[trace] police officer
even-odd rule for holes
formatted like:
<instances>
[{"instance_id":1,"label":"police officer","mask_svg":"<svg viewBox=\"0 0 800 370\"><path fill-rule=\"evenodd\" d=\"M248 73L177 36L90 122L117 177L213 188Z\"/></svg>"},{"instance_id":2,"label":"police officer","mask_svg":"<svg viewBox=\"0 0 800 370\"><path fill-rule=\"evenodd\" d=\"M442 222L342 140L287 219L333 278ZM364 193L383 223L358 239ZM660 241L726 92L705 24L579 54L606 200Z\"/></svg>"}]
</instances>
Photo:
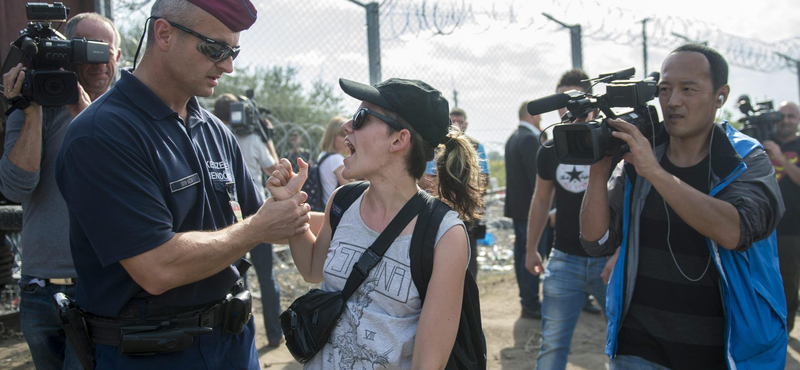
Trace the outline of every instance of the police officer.
<instances>
[{"instance_id":1,"label":"police officer","mask_svg":"<svg viewBox=\"0 0 800 370\"><path fill-rule=\"evenodd\" d=\"M77 270L76 304L83 309L93 344L75 350L85 353L94 349L93 359L99 369L198 369L259 369L248 292L241 288L237 260L257 244L286 238L307 231L308 210L303 193L283 201L263 200L250 177L234 137L219 120L200 107L195 96L211 96L220 76L233 71L233 59L239 54L239 34L256 22L256 10L249 0L156 0L151 10L146 52L138 68L132 73L123 70L120 81L79 116L68 129L56 163L56 179L70 213L71 246Z\"/></svg>"}]
</instances>

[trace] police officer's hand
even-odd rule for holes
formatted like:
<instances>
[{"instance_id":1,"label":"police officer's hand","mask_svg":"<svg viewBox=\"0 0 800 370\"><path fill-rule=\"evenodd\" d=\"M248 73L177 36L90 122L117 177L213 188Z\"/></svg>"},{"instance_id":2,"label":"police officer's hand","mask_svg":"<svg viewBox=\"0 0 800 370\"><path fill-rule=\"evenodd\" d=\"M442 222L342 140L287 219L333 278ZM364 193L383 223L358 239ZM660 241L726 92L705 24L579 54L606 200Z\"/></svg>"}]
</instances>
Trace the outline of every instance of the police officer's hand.
<instances>
[{"instance_id":1,"label":"police officer's hand","mask_svg":"<svg viewBox=\"0 0 800 370\"><path fill-rule=\"evenodd\" d=\"M293 174L291 165L288 159L282 158L271 175L267 182L267 188L272 196L278 200L283 200L288 199L300 192L308 176L308 164L302 158L298 157L297 160L299 172Z\"/></svg>"},{"instance_id":2,"label":"police officer's hand","mask_svg":"<svg viewBox=\"0 0 800 370\"><path fill-rule=\"evenodd\" d=\"M26 69L20 62L18 65L10 69L7 73L3 75L3 96L7 99L11 99L21 94L23 83L25 79L25 73ZM30 106L22 111L27 115L37 113L41 114L41 107L33 101L30 101Z\"/></svg>"},{"instance_id":3,"label":"police officer's hand","mask_svg":"<svg viewBox=\"0 0 800 370\"><path fill-rule=\"evenodd\" d=\"M609 124L620 131L611 132L613 136L626 142L631 150L623 155L623 159L634 166L638 175L648 179L659 170L663 170L655 158L651 144L636 126L619 119L608 119Z\"/></svg>"},{"instance_id":4,"label":"police officer's hand","mask_svg":"<svg viewBox=\"0 0 800 370\"><path fill-rule=\"evenodd\" d=\"M87 92L83 88L79 83L77 84L78 90L78 103L71 105L67 105L66 107L71 116L74 118L91 104L91 99Z\"/></svg>"},{"instance_id":5,"label":"police officer's hand","mask_svg":"<svg viewBox=\"0 0 800 370\"><path fill-rule=\"evenodd\" d=\"M306 232L308 228L310 206L305 203L308 195L304 192L300 192L285 200L278 200L274 198L268 198L255 215L251 218L250 222L257 231L262 234L262 239L266 242L272 242L285 239Z\"/></svg>"}]
</instances>

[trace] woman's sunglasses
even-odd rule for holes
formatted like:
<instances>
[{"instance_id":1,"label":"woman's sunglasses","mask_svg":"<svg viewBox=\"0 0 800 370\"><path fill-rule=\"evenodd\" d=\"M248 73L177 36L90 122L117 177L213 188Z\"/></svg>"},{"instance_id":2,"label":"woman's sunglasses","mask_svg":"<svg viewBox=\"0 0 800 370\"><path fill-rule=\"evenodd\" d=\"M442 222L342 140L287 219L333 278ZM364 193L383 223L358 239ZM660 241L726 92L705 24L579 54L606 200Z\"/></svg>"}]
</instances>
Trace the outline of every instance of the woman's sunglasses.
<instances>
[{"instance_id":1,"label":"woman's sunglasses","mask_svg":"<svg viewBox=\"0 0 800 370\"><path fill-rule=\"evenodd\" d=\"M373 116L383 121L397 131L403 130L400 123L396 120L381 114L375 111L368 108L360 108L354 115L352 119L353 122L352 125L353 130L357 130L362 127L366 119L368 114Z\"/></svg>"},{"instance_id":2,"label":"woman's sunglasses","mask_svg":"<svg viewBox=\"0 0 800 370\"><path fill-rule=\"evenodd\" d=\"M217 41L171 21L167 21L170 25L196 37L201 40L196 46L197 50L203 54L209 57L212 61L216 63L226 59L230 57L235 60L241 50L240 46L232 47L222 42Z\"/></svg>"}]
</instances>

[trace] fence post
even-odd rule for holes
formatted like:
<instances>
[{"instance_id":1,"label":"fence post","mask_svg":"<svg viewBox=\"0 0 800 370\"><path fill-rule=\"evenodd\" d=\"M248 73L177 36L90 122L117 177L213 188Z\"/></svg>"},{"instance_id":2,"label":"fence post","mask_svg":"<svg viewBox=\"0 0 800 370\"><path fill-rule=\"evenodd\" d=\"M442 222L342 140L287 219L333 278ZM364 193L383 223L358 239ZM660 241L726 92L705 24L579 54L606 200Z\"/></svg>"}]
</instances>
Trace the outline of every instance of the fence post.
<instances>
[{"instance_id":1,"label":"fence post","mask_svg":"<svg viewBox=\"0 0 800 370\"><path fill-rule=\"evenodd\" d=\"M650 18L646 18L641 21L642 25L643 50L643 62L644 70L643 68L644 73L642 78L647 78L648 72L648 59L647 42L646 25Z\"/></svg>"},{"instance_id":2,"label":"fence post","mask_svg":"<svg viewBox=\"0 0 800 370\"><path fill-rule=\"evenodd\" d=\"M367 30L370 84L373 85L381 81L381 67L380 44L379 4L377 2L373 2L366 5Z\"/></svg>"},{"instance_id":3,"label":"fence post","mask_svg":"<svg viewBox=\"0 0 800 370\"><path fill-rule=\"evenodd\" d=\"M582 69L582 31L580 25L568 25L554 18L550 14L542 13L542 15L565 28L569 29L571 38L571 42L572 64L574 69Z\"/></svg>"}]
</instances>

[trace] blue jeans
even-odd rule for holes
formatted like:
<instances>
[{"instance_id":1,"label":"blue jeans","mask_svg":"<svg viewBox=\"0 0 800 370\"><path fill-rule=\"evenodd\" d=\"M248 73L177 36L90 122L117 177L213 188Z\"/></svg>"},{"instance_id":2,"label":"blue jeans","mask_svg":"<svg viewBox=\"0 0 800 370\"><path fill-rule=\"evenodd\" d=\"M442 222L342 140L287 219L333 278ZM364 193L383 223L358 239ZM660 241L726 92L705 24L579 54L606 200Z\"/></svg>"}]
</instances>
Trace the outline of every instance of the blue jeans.
<instances>
[{"instance_id":1,"label":"blue jeans","mask_svg":"<svg viewBox=\"0 0 800 370\"><path fill-rule=\"evenodd\" d=\"M601 273L609 257L586 257L570 255L557 249L553 249L546 265L543 286L542 315L542 342L535 369L543 370L558 369L565 369L574 330L586 299L589 294L595 296L603 309L606 295L606 286L602 280Z\"/></svg>"},{"instance_id":2,"label":"blue jeans","mask_svg":"<svg viewBox=\"0 0 800 370\"><path fill-rule=\"evenodd\" d=\"M20 315L21 329L28 344L35 367L39 370L83 370L57 319L57 314L53 302L53 295L60 292L74 299L75 286L66 286L46 284L43 288L37 284L27 284L33 277L23 275L20 280L21 299L20 306Z\"/></svg>"},{"instance_id":3,"label":"blue jeans","mask_svg":"<svg viewBox=\"0 0 800 370\"><path fill-rule=\"evenodd\" d=\"M280 289L275 280L273 269L273 248L272 244L262 243L250 251L251 262L256 270L257 275L261 292L261 300L264 324L267 338L269 343L276 343L283 337L280 325L279 316L281 312L280 301Z\"/></svg>"},{"instance_id":4,"label":"blue jeans","mask_svg":"<svg viewBox=\"0 0 800 370\"><path fill-rule=\"evenodd\" d=\"M669 368L660 365L646 360L640 357L624 355L622 356L617 356L610 361L610 370L669 370Z\"/></svg>"},{"instance_id":5,"label":"blue jeans","mask_svg":"<svg viewBox=\"0 0 800 370\"><path fill-rule=\"evenodd\" d=\"M539 276L531 274L525 267L525 264L527 252L526 248L527 240L527 220L513 219L514 230L515 234L514 251L514 265L516 278L519 289L520 302L523 309L534 310L538 310L541 306L539 298ZM547 236L543 234L537 249L541 250L543 242L546 243Z\"/></svg>"}]
</instances>

